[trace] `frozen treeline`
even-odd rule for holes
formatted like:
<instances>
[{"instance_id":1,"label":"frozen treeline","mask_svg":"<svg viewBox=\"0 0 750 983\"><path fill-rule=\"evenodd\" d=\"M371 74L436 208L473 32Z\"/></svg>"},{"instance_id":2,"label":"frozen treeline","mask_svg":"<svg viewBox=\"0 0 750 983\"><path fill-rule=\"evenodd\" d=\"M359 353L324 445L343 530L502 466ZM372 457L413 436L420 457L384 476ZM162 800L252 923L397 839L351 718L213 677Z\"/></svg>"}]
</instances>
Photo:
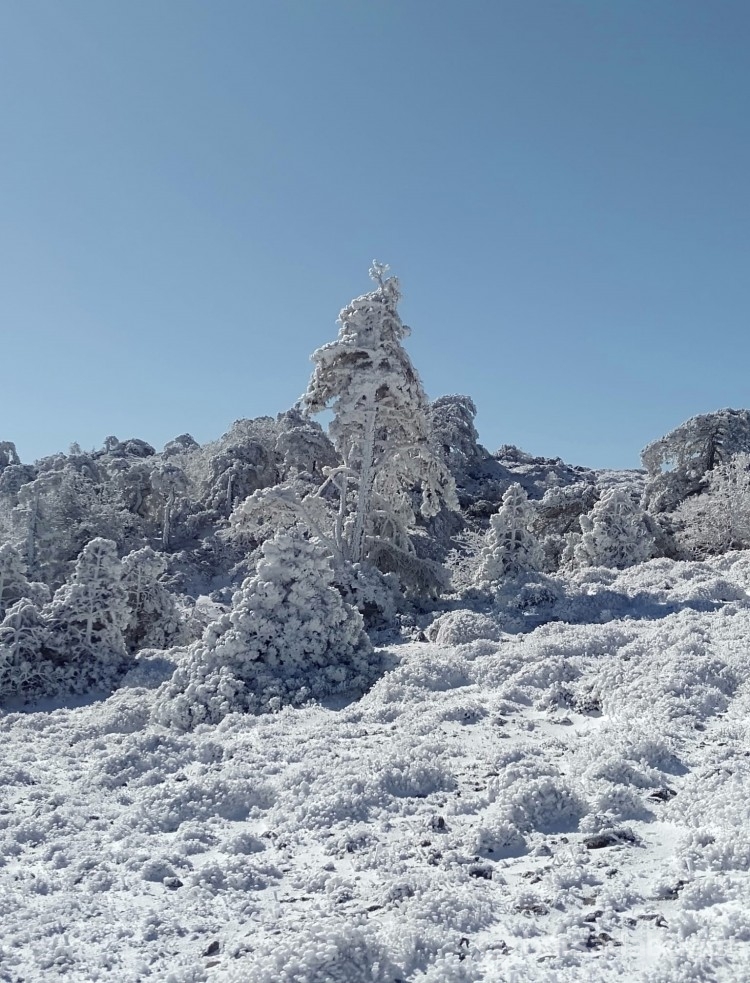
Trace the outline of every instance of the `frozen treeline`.
<instances>
[{"instance_id":1,"label":"frozen treeline","mask_svg":"<svg viewBox=\"0 0 750 983\"><path fill-rule=\"evenodd\" d=\"M11 441L0 443L0 699L24 700L64 692L111 689L145 649L169 651L176 673L164 686L161 720L181 723L218 720L231 711L267 709L369 685L376 663L370 638L419 636L432 622L463 624L480 617L513 632L546 620L581 620L586 616L573 579L588 568L623 569L655 557L689 560L750 547L750 411L724 410L694 418L643 450L643 472L598 472L527 454L507 444L492 455L478 441L473 400L466 395L446 395L430 402L403 343L410 333L399 317L400 283L377 262L371 271L374 289L350 302L340 313L338 337L313 353L314 371L297 405L278 415L238 421L220 439L201 446L188 434L179 435L159 452L143 440L108 437L97 451L79 447L24 465ZM327 433L314 418L325 409L332 414Z\"/></svg>"}]
</instances>

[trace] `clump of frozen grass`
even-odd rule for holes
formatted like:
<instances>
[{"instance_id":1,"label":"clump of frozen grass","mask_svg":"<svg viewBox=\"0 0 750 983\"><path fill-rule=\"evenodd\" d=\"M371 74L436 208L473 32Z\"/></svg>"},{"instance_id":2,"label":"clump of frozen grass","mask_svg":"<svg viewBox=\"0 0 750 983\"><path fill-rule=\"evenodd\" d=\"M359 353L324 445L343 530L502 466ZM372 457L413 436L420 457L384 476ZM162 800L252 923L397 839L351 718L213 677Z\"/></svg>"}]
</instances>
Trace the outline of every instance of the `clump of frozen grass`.
<instances>
[{"instance_id":1,"label":"clump of frozen grass","mask_svg":"<svg viewBox=\"0 0 750 983\"><path fill-rule=\"evenodd\" d=\"M282 533L265 542L255 575L247 579L234 597L232 609L207 629L201 641L194 644L170 681L159 690L153 719L186 731L201 723L217 723L232 712L263 712L347 691L360 691L373 679L373 651L359 612L345 602L333 585L334 574L328 557L319 546L299 536Z\"/></svg>"},{"instance_id":2,"label":"clump of frozen grass","mask_svg":"<svg viewBox=\"0 0 750 983\"><path fill-rule=\"evenodd\" d=\"M144 790L133 815L125 814L118 822L123 831L129 827L152 833L177 831L183 823L207 820L218 817L233 821L245 820L253 811L267 809L272 804L272 796L266 786L239 769L216 771L208 768L199 775L179 782L171 781Z\"/></svg>"},{"instance_id":3,"label":"clump of frozen grass","mask_svg":"<svg viewBox=\"0 0 750 983\"><path fill-rule=\"evenodd\" d=\"M330 918L281 937L281 941L274 939L230 969L227 979L230 983L246 983L249 979L255 983L355 983L390 983L404 976L403 970L396 964L373 930L342 920Z\"/></svg>"},{"instance_id":4,"label":"clump of frozen grass","mask_svg":"<svg viewBox=\"0 0 750 983\"><path fill-rule=\"evenodd\" d=\"M376 712L397 716L403 704L423 703L430 692L444 692L471 685L473 681L469 662L456 652L437 653L430 649L404 662L376 683L359 705L369 713Z\"/></svg>"},{"instance_id":5,"label":"clump of frozen grass","mask_svg":"<svg viewBox=\"0 0 750 983\"><path fill-rule=\"evenodd\" d=\"M720 952L718 946L713 946L713 952L706 952L705 947L701 946L704 951L698 951L697 945L690 950L683 944L676 949L663 951L656 966L646 969L642 977L643 983L700 983L717 979L716 970L728 969L728 964L724 954Z\"/></svg>"},{"instance_id":6,"label":"clump of frozen grass","mask_svg":"<svg viewBox=\"0 0 750 983\"><path fill-rule=\"evenodd\" d=\"M415 983L473 983L482 979L483 974L480 968L466 952L439 955L431 965L424 970L418 970L412 978Z\"/></svg>"},{"instance_id":7,"label":"clump of frozen grass","mask_svg":"<svg viewBox=\"0 0 750 983\"><path fill-rule=\"evenodd\" d=\"M381 768L376 773L376 779L380 787L388 794L399 799L408 798L425 798L434 792L450 790L455 786L455 780L435 755L440 753L437 748L428 748L422 750L415 748L413 753L409 757L398 754L388 757Z\"/></svg>"},{"instance_id":8,"label":"clump of frozen grass","mask_svg":"<svg viewBox=\"0 0 750 983\"><path fill-rule=\"evenodd\" d=\"M590 796L590 807L595 813L604 815L614 823L628 820L645 819L652 815L637 792L629 787L606 782L599 786Z\"/></svg>"},{"instance_id":9,"label":"clump of frozen grass","mask_svg":"<svg viewBox=\"0 0 750 983\"><path fill-rule=\"evenodd\" d=\"M503 810L491 805L480 817L480 823L472 828L468 845L471 852L476 855L488 857L494 860L517 856L526 852L527 848L525 839L519 828L507 819Z\"/></svg>"},{"instance_id":10,"label":"clump of frozen grass","mask_svg":"<svg viewBox=\"0 0 750 983\"><path fill-rule=\"evenodd\" d=\"M575 828L581 816L585 814L588 808L582 797L563 779L546 776L525 782L515 782L505 794L506 808L510 821L524 831L558 832Z\"/></svg>"},{"instance_id":11,"label":"clump of frozen grass","mask_svg":"<svg viewBox=\"0 0 750 983\"><path fill-rule=\"evenodd\" d=\"M502 631L498 623L487 615L464 609L448 612L435 619L426 632L427 638L439 645L452 646L465 644L481 639L487 639L493 641L498 641L502 635Z\"/></svg>"},{"instance_id":12,"label":"clump of frozen grass","mask_svg":"<svg viewBox=\"0 0 750 983\"><path fill-rule=\"evenodd\" d=\"M722 829L718 826L701 828L690 832L683 840L678 849L678 857L687 870L722 871L750 871L750 841L739 832L741 827Z\"/></svg>"}]
</instances>

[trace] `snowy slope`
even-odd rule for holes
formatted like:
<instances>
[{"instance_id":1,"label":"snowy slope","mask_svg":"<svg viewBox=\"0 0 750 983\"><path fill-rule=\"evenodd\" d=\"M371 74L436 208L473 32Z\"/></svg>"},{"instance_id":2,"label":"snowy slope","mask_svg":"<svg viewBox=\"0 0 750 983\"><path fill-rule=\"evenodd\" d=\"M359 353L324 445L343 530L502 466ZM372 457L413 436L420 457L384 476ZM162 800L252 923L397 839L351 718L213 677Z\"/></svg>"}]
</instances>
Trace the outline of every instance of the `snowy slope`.
<instances>
[{"instance_id":1,"label":"snowy slope","mask_svg":"<svg viewBox=\"0 0 750 983\"><path fill-rule=\"evenodd\" d=\"M85 705L7 714L1 718L0 813L0 981L19 983L56 980L293 983L413 983L617 981L688 983L750 979L750 559L738 552L705 564L657 560L623 572L586 570L578 585L590 598L592 624L548 623L525 635L504 634L451 648L425 643L398 644L387 653L395 664L359 702L252 717L231 716L218 726L182 735L148 723L155 685L166 669L154 655L112 697Z\"/></svg>"}]
</instances>

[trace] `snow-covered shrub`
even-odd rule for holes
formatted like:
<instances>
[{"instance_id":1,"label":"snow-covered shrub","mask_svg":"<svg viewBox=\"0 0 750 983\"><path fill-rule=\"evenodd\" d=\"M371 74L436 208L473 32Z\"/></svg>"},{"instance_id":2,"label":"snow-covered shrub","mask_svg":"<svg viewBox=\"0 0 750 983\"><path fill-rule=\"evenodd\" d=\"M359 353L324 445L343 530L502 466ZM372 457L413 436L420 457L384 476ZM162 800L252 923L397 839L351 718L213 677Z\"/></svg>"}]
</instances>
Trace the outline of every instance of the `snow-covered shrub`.
<instances>
[{"instance_id":1,"label":"snow-covered shrub","mask_svg":"<svg viewBox=\"0 0 750 983\"><path fill-rule=\"evenodd\" d=\"M411 546L406 544L400 545L395 542L381 538L372 540L368 547L368 560L373 563L385 574L397 577L403 588L407 597L417 600L421 598L435 598L449 586L449 575L446 569L439 563L428 558L419 556Z\"/></svg>"},{"instance_id":2,"label":"snow-covered shrub","mask_svg":"<svg viewBox=\"0 0 750 983\"><path fill-rule=\"evenodd\" d=\"M23 597L29 597L29 583L26 577L26 568L19 551L9 543L0 544L0 618L9 607Z\"/></svg>"},{"instance_id":3,"label":"snow-covered shrub","mask_svg":"<svg viewBox=\"0 0 750 983\"><path fill-rule=\"evenodd\" d=\"M425 798L434 792L448 790L455 787L455 778L446 768L441 759L439 746L426 745L422 743L405 748L406 753L394 753L387 756L382 762L378 761L374 766L374 779L386 794L399 798Z\"/></svg>"},{"instance_id":4,"label":"snow-covered shrub","mask_svg":"<svg viewBox=\"0 0 750 983\"><path fill-rule=\"evenodd\" d=\"M591 482L576 482L569 485L556 486L548 489L541 500L536 503L534 530L539 538L544 556L542 568L548 571L554 571L564 564L564 557L569 536L578 533L580 516L590 511L596 502L597 492L595 485Z\"/></svg>"},{"instance_id":5,"label":"snow-covered shrub","mask_svg":"<svg viewBox=\"0 0 750 983\"><path fill-rule=\"evenodd\" d=\"M58 589L52 600L40 611L32 601L24 598L9 609L0 627L0 697L13 695L28 698L65 692L85 692L90 689L109 689L126 666L126 651L123 634L128 616L125 591L121 581L121 566L113 541L98 538L91 541L80 554L71 581Z\"/></svg>"},{"instance_id":6,"label":"snow-covered shrub","mask_svg":"<svg viewBox=\"0 0 750 983\"><path fill-rule=\"evenodd\" d=\"M369 563L361 564L340 564L336 567L334 582L346 602L357 608L363 616L366 625L391 622L396 616L401 598L398 579L395 574L385 574Z\"/></svg>"},{"instance_id":7,"label":"snow-covered shrub","mask_svg":"<svg viewBox=\"0 0 750 983\"><path fill-rule=\"evenodd\" d=\"M44 653L48 637L48 630L36 606L25 598L10 607L0 625L0 700L15 696L29 697L54 694L60 687L60 679L56 667Z\"/></svg>"},{"instance_id":8,"label":"snow-covered shrub","mask_svg":"<svg viewBox=\"0 0 750 983\"><path fill-rule=\"evenodd\" d=\"M117 554L116 544L111 540L96 538L86 545L79 556L71 581L58 589L49 605L41 613L49 628L47 644L56 663L69 669L69 687L77 692L110 687L126 665L127 657L124 634L129 618L126 590L122 582L122 566Z\"/></svg>"},{"instance_id":9,"label":"snow-covered shrub","mask_svg":"<svg viewBox=\"0 0 750 983\"><path fill-rule=\"evenodd\" d=\"M740 452L750 452L750 410L723 409L712 413L695 416L661 438L646 446L641 453L642 462L649 476L643 499L643 507L651 512L671 512L689 496L699 491L705 475Z\"/></svg>"},{"instance_id":10,"label":"snow-covered shrub","mask_svg":"<svg viewBox=\"0 0 750 983\"><path fill-rule=\"evenodd\" d=\"M543 563L543 554L538 540L532 529L535 517L535 510L520 484L514 483L504 493L500 510L492 516L484 547L481 552L475 579L477 585L493 585L531 570L539 570Z\"/></svg>"},{"instance_id":11,"label":"snow-covered shrub","mask_svg":"<svg viewBox=\"0 0 750 983\"><path fill-rule=\"evenodd\" d=\"M622 568L644 562L654 555L654 539L645 521L644 514L627 493L613 488L604 493L590 514L580 516L581 538L574 550L574 563L579 566L598 566Z\"/></svg>"},{"instance_id":12,"label":"snow-covered shrub","mask_svg":"<svg viewBox=\"0 0 750 983\"><path fill-rule=\"evenodd\" d=\"M434 620L426 632L428 639L440 645L451 646L469 643L478 639L488 639L496 642L502 636L502 631L498 623L486 615L468 610L458 610L445 613Z\"/></svg>"},{"instance_id":13,"label":"snow-covered shrub","mask_svg":"<svg viewBox=\"0 0 750 983\"><path fill-rule=\"evenodd\" d=\"M162 581L167 567L166 556L155 552L150 546L128 553L122 560L123 583L126 589L130 616L125 633L126 644L132 652L146 647L162 649L185 642L185 632L174 596L167 590Z\"/></svg>"},{"instance_id":14,"label":"snow-covered shrub","mask_svg":"<svg viewBox=\"0 0 750 983\"><path fill-rule=\"evenodd\" d=\"M345 602L333 586L333 571L328 557L320 546L298 536L282 533L265 543L255 575L247 579L234 597L231 611L208 628L202 640L191 646L185 661L158 694L155 719L187 730L201 722L216 723L231 712L273 710L286 703L297 704L337 692L362 689L373 676L372 647L364 631L361 614Z\"/></svg>"},{"instance_id":15,"label":"snow-covered shrub","mask_svg":"<svg viewBox=\"0 0 750 983\"><path fill-rule=\"evenodd\" d=\"M322 476L325 468L334 468L340 463L332 443L318 422L312 420L295 407L280 415L277 420L279 433L276 443L277 454L283 458L283 467L287 472L291 470Z\"/></svg>"},{"instance_id":16,"label":"snow-covered shrub","mask_svg":"<svg viewBox=\"0 0 750 983\"><path fill-rule=\"evenodd\" d=\"M551 579L539 575L538 577L522 585L515 595L511 605L520 611L526 611L550 608L560 600L562 592L559 585Z\"/></svg>"},{"instance_id":17,"label":"snow-covered shrub","mask_svg":"<svg viewBox=\"0 0 750 983\"><path fill-rule=\"evenodd\" d=\"M716 467L706 475L704 481L705 491L684 500L674 512L674 520L677 526L675 537L683 555L693 558L700 558L710 554L722 553L732 549L747 549L750 545L750 454L742 452L737 454L727 462Z\"/></svg>"}]
</instances>

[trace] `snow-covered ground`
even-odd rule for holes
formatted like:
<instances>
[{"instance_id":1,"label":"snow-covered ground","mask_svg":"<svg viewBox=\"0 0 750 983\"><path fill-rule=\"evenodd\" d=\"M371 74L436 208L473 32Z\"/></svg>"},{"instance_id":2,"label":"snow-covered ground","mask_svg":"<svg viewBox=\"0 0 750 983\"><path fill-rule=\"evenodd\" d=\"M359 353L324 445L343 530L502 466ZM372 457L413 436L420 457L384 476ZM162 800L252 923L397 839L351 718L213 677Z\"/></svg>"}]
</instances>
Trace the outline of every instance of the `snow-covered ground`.
<instances>
[{"instance_id":1,"label":"snow-covered ground","mask_svg":"<svg viewBox=\"0 0 750 983\"><path fill-rule=\"evenodd\" d=\"M429 641L395 645L384 654L391 667L361 700L255 717L232 715L218 725L183 734L149 723L156 685L167 668L157 655L146 659L113 696L81 705L8 713L0 719L0 980L17 983L58 980L271 983L413 983L620 981L703 983L750 979L750 555L737 553L703 564L657 560L623 572L589 570L578 576L578 611L589 610L588 624L549 623L526 634L503 634L448 648Z\"/></svg>"}]
</instances>

